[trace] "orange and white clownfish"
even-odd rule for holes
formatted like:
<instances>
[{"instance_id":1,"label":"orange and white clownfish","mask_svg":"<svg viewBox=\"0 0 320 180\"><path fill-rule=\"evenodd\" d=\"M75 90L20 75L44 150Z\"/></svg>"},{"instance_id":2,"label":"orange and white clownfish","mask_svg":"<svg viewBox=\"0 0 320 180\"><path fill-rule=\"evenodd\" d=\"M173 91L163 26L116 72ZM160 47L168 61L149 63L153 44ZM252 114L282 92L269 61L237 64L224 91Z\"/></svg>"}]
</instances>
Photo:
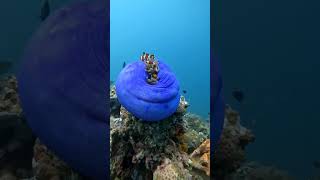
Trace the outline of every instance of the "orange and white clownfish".
<instances>
[{"instance_id":1,"label":"orange and white clownfish","mask_svg":"<svg viewBox=\"0 0 320 180\"><path fill-rule=\"evenodd\" d=\"M140 57L140 60L143 61L144 61L145 53L144 51Z\"/></svg>"},{"instance_id":2,"label":"orange and white clownfish","mask_svg":"<svg viewBox=\"0 0 320 180\"><path fill-rule=\"evenodd\" d=\"M143 61L148 60L149 59L149 55L150 54L143 52L142 56L139 58Z\"/></svg>"},{"instance_id":3,"label":"orange and white clownfish","mask_svg":"<svg viewBox=\"0 0 320 180\"><path fill-rule=\"evenodd\" d=\"M153 61L154 60L154 56L152 53L149 57L149 54L144 52L143 52L141 56L140 55L140 60L143 61Z\"/></svg>"}]
</instances>

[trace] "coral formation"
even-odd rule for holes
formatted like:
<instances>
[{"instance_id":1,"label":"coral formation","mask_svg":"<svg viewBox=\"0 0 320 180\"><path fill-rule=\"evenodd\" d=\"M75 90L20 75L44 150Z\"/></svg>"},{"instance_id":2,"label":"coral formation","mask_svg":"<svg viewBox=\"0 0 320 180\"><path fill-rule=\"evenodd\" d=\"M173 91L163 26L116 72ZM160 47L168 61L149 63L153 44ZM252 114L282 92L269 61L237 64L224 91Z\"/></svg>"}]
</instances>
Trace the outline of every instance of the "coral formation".
<instances>
[{"instance_id":1,"label":"coral formation","mask_svg":"<svg viewBox=\"0 0 320 180\"><path fill-rule=\"evenodd\" d=\"M3 77L3 78L0 83L0 88L1 86L0 93L0 111L3 112L7 112L19 114L22 112L20 105L20 101L18 97L17 90L18 86L17 85L17 81L15 76L6 76L8 77Z\"/></svg>"},{"instance_id":2,"label":"coral formation","mask_svg":"<svg viewBox=\"0 0 320 180\"><path fill-rule=\"evenodd\" d=\"M184 135L185 141L183 141L187 143L188 150L188 154L192 153L193 151L194 150L200 146L204 141L210 137L210 132L209 134L210 128L209 130L210 125L209 122L205 122L200 116L190 113L186 113L183 117L187 131L185 131L183 135Z\"/></svg>"},{"instance_id":3,"label":"coral formation","mask_svg":"<svg viewBox=\"0 0 320 180\"><path fill-rule=\"evenodd\" d=\"M192 179L192 175L185 169L184 168L181 162L172 162L171 160L167 159L165 159L163 163L164 164L159 165L153 174L153 180L185 180Z\"/></svg>"},{"instance_id":4,"label":"coral formation","mask_svg":"<svg viewBox=\"0 0 320 180\"><path fill-rule=\"evenodd\" d=\"M214 160L212 164L214 171L214 176L220 178L233 171L240 167L241 163L245 162L245 146L254 141L255 137L253 133L248 129L244 127L240 124L240 115L229 106L226 106L225 113L224 127L222 135L220 140L215 149L214 147Z\"/></svg>"},{"instance_id":5,"label":"coral formation","mask_svg":"<svg viewBox=\"0 0 320 180\"><path fill-rule=\"evenodd\" d=\"M115 115L112 117L119 117L120 115L120 106L121 106L116 95L116 93L115 86L111 86L114 87L110 89L110 114L111 114Z\"/></svg>"},{"instance_id":6,"label":"coral formation","mask_svg":"<svg viewBox=\"0 0 320 180\"><path fill-rule=\"evenodd\" d=\"M130 177L136 169L143 169L150 175L162 162L167 156L174 160L187 162L187 154L179 151L178 146L179 142L175 138L176 132L176 128L180 128L182 121L183 120L175 117L170 118L170 119L154 123L148 123L140 121L133 116L123 107L121 107L120 114L120 119L114 119L118 121L110 124L118 126L111 126L112 130L110 135L111 137L111 177Z\"/></svg>"},{"instance_id":7,"label":"coral formation","mask_svg":"<svg viewBox=\"0 0 320 180\"><path fill-rule=\"evenodd\" d=\"M168 118L162 121L152 122L142 121L134 116L122 106L120 108L120 118L115 114L111 114L110 121L110 126L111 130L110 137L110 142L111 162L110 166L112 179L143 179L162 178L161 173L166 172L172 175L169 178L179 177L181 179L187 179L197 177L197 175L192 174L192 166L189 165L190 157L187 151L194 151L205 139L209 138L209 126L197 116L186 113L186 111L178 111ZM181 98L180 109L185 109L187 103L184 98ZM189 144L189 139L197 140ZM114 91L115 86L111 86L111 91ZM118 103L113 106L119 107ZM112 98L116 98L115 94ZM109 107L112 109L116 107Z\"/></svg>"},{"instance_id":8,"label":"coral formation","mask_svg":"<svg viewBox=\"0 0 320 180\"><path fill-rule=\"evenodd\" d=\"M20 102L17 91L17 82L15 76L6 76L0 78L0 138L0 179L20 179L27 178L32 176L31 162L32 156L32 148L34 140L33 134L27 125L19 103Z\"/></svg>"},{"instance_id":9,"label":"coral formation","mask_svg":"<svg viewBox=\"0 0 320 180\"><path fill-rule=\"evenodd\" d=\"M180 99L179 105L176 111L178 113L186 113L186 111L189 105L187 101L186 101L184 96L181 96Z\"/></svg>"},{"instance_id":10,"label":"coral formation","mask_svg":"<svg viewBox=\"0 0 320 180\"><path fill-rule=\"evenodd\" d=\"M15 76L7 76L0 79L0 104L5 105L0 111L0 123L1 121L0 132L1 137L0 144L0 179L7 180L14 180L18 179L29 180L35 179L40 180L48 180L60 177L66 178L73 177L73 179L81 180L80 176L75 173L71 174L67 174L66 172L70 172L70 168L65 163L61 161L42 144L40 144L38 139L35 144L35 138L30 129L27 125L19 102L19 97L17 91L18 88Z\"/></svg>"},{"instance_id":11,"label":"coral formation","mask_svg":"<svg viewBox=\"0 0 320 180\"><path fill-rule=\"evenodd\" d=\"M231 174L226 176L225 180L293 180L294 178L288 175L288 173L271 166L264 166L258 163L254 162L246 162L248 163L244 163L241 167Z\"/></svg>"},{"instance_id":12,"label":"coral formation","mask_svg":"<svg viewBox=\"0 0 320 180\"><path fill-rule=\"evenodd\" d=\"M209 177L210 175L210 139L207 139L195 150L193 152L190 156L191 161L190 164L194 167L205 172Z\"/></svg>"},{"instance_id":13,"label":"coral formation","mask_svg":"<svg viewBox=\"0 0 320 180\"><path fill-rule=\"evenodd\" d=\"M111 162L110 166L113 177L112 179L167 179L171 178L176 179L209 179L209 177L203 176L192 165L192 157L197 157L199 161L207 160L207 156L202 156L200 152L206 152L204 147L208 148L209 128L208 123L204 122L200 117L187 112L183 105L187 103L184 98L181 98L179 109L183 109L183 111L178 111L168 120L153 123L140 121L122 107L118 101L114 85L109 92L112 103L110 107L111 113L110 119L111 133L110 139L111 149ZM13 75L0 79L0 104L4 104L6 100L8 105L0 111L1 130L0 163L0 179L11 180L22 179L26 180L57 179L68 179L81 180L85 178L75 172L64 162L56 155L38 140L34 143L34 139L29 128L24 121L23 111L20 107L18 98L16 80ZM229 106L226 106L225 127L221 140L215 150L214 158L210 165L212 166L213 170L210 174L212 178L218 180L222 179L229 180L287 180L294 179L285 172L270 166L264 166L257 163L245 161L245 146L255 139L251 131L241 126L239 113L234 110ZM9 93L13 99L17 98L17 101L7 99ZM10 136L5 134L11 130L15 129ZM30 164L23 166L20 164ZM317 179L316 176L311 179Z\"/></svg>"},{"instance_id":14,"label":"coral formation","mask_svg":"<svg viewBox=\"0 0 320 180\"><path fill-rule=\"evenodd\" d=\"M32 162L33 169L34 175L35 176L37 180L55 180L64 179L79 180L83 179L80 175L74 172L65 162L61 160L51 151L37 139L34 146L34 156Z\"/></svg>"}]
</instances>

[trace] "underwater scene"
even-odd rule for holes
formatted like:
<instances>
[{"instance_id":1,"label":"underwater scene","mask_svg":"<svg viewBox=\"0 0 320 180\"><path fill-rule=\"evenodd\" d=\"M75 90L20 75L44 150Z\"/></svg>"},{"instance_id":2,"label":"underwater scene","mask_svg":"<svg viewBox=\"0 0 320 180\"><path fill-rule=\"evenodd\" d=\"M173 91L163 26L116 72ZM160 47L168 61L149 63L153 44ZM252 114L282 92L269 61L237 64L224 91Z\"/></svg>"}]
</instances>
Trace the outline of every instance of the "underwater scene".
<instances>
[{"instance_id":1,"label":"underwater scene","mask_svg":"<svg viewBox=\"0 0 320 180\"><path fill-rule=\"evenodd\" d=\"M107 171L108 163L106 154L109 143L106 138L109 130L109 122L107 106L109 89L108 83L109 79L108 51L109 47L109 8L107 2L103 0L84 1L48 0L41 1L9 1L1 5L1 14L0 19L4 23L0 35L1 42L0 63L1 68L0 89L0 180L30 179L45 180L62 179L107 179Z\"/></svg>"},{"instance_id":2,"label":"underwater scene","mask_svg":"<svg viewBox=\"0 0 320 180\"><path fill-rule=\"evenodd\" d=\"M279 1L275 2L260 0L252 1L128 0L89 0L45 0L25 1L11 0L2 2L0 9L1 30L0 37L0 180L102 180L109 179L202 180L315 180L320 179L319 134L318 111L319 101L319 44L320 38L318 20L319 14L317 2ZM214 34L210 36L210 23L214 22ZM210 51L210 39L214 41L213 55Z\"/></svg>"},{"instance_id":3,"label":"underwater scene","mask_svg":"<svg viewBox=\"0 0 320 180\"><path fill-rule=\"evenodd\" d=\"M284 179L313 180L320 179L320 166L319 115L320 95L319 77L320 59L318 51L320 36L320 28L319 23L315 23L320 18L319 1L304 1L290 0L275 1L271 0L239 1L235 0L225 1L215 0L213 4L214 30L214 53L221 62L225 101L227 105L226 117L237 117L241 123L251 131L255 138L246 148L246 153L241 153L238 160L229 167L229 174L235 174L236 179Z\"/></svg>"},{"instance_id":4,"label":"underwater scene","mask_svg":"<svg viewBox=\"0 0 320 180\"><path fill-rule=\"evenodd\" d=\"M210 0L196 1L189 0L169 1L157 0L153 1L141 0L128 1L120 0L110 0L110 106L111 110L110 119L110 173L111 179L152 179L157 180L168 179L210 179L210 134L209 130L210 106Z\"/></svg>"}]
</instances>

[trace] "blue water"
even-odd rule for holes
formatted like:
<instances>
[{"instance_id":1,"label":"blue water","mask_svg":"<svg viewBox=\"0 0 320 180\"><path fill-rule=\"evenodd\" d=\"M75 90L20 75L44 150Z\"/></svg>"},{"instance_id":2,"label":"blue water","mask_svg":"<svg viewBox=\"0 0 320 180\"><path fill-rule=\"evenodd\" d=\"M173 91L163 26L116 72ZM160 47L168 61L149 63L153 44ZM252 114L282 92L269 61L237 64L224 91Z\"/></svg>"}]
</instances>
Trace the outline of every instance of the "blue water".
<instances>
[{"instance_id":1,"label":"blue water","mask_svg":"<svg viewBox=\"0 0 320 180\"><path fill-rule=\"evenodd\" d=\"M1 23L0 38L0 61L10 61L17 65L28 40L41 23L40 17L41 5L42 0L30 1L11 0L1 4L0 9L0 19ZM50 2L51 12L68 3L69 3L81 0L52 0L48 2Z\"/></svg>"},{"instance_id":2,"label":"blue water","mask_svg":"<svg viewBox=\"0 0 320 180\"><path fill-rule=\"evenodd\" d=\"M319 44L320 40L319 11L319 1L308 1L286 0L282 1L268 0L242 1L233 0L229 1L215 1L214 7L215 25L215 50L222 61L226 101L240 110L241 120L246 121L256 120L256 125L254 129L256 136L256 142L249 146L248 153L249 159L273 165L286 170L300 179L305 179L316 173L312 165L312 161L320 159L319 123L320 91L319 81L320 73L320 63ZM231 96L231 92L234 87L244 88L247 97L243 105L239 106Z\"/></svg>"},{"instance_id":3,"label":"blue water","mask_svg":"<svg viewBox=\"0 0 320 180\"><path fill-rule=\"evenodd\" d=\"M110 76L111 80L116 80L117 76L122 68L123 62L129 63L138 60L143 51L154 53L156 57L163 60L172 70L176 74L177 78L180 83L180 88L187 91L186 97L191 105L189 111L207 118L210 106L210 23L210 0L204 0L199 1L189 0L177 0L173 1L167 0L132 0L128 1L122 0L110 0L110 6L111 10L110 15L110 26L111 30L110 37Z\"/></svg>"}]
</instances>

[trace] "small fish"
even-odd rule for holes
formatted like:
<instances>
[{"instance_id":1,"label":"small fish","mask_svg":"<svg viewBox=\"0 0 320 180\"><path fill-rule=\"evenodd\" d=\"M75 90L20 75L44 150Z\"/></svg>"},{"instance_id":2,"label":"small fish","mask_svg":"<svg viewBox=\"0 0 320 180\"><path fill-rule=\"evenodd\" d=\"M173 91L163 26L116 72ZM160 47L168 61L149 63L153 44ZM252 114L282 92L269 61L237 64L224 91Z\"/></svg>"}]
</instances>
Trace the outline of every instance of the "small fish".
<instances>
[{"instance_id":1,"label":"small fish","mask_svg":"<svg viewBox=\"0 0 320 180\"><path fill-rule=\"evenodd\" d=\"M44 0L44 1L41 8L41 12L40 16L42 22L43 21L49 16L50 12L50 7L49 0Z\"/></svg>"},{"instance_id":2,"label":"small fish","mask_svg":"<svg viewBox=\"0 0 320 180\"><path fill-rule=\"evenodd\" d=\"M144 52L143 53L140 57L141 62L142 61L145 61L149 59L149 54ZM153 56L154 58L154 55Z\"/></svg>"},{"instance_id":3,"label":"small fish","mask_svg":"<svg viewBox=\"0 0 320 180\"><path fill-rule=\"evenodd\" d=\"M243 91L239 89L235 89L234 91L233 89L232 95L238 102L242 103L244 99L244 95Z\"/></svg>"},{"instance_id":4,"label":"small fish","mask_svg":"<svg viewBox=\"0 0 320 180\"><path fill-rule=\"evenodd\" d=\"M124 68L126 66L126 62L123 62L123 64L122 68Z\"/></svg>"},{"instance_id":5,"label":"small fish","mask_svg":"<svg viewBox=\"0 0 320 180\"><path fill-rule=\"evenodd\" d=\"M316 160L315 161L314 160L312 164L314 165L312 166L318 169L320 168L320 161Z\"/></svg>"},{"instance_id":6,"label":"small fish","mask_svg":"<svg viewBox=\"0 0 320 180\"><path fill-rule=\"evenodd\" d=\"M188 92L185 90L183 90L183 93L186 94Z\"/></svg>"}]
</instances>

